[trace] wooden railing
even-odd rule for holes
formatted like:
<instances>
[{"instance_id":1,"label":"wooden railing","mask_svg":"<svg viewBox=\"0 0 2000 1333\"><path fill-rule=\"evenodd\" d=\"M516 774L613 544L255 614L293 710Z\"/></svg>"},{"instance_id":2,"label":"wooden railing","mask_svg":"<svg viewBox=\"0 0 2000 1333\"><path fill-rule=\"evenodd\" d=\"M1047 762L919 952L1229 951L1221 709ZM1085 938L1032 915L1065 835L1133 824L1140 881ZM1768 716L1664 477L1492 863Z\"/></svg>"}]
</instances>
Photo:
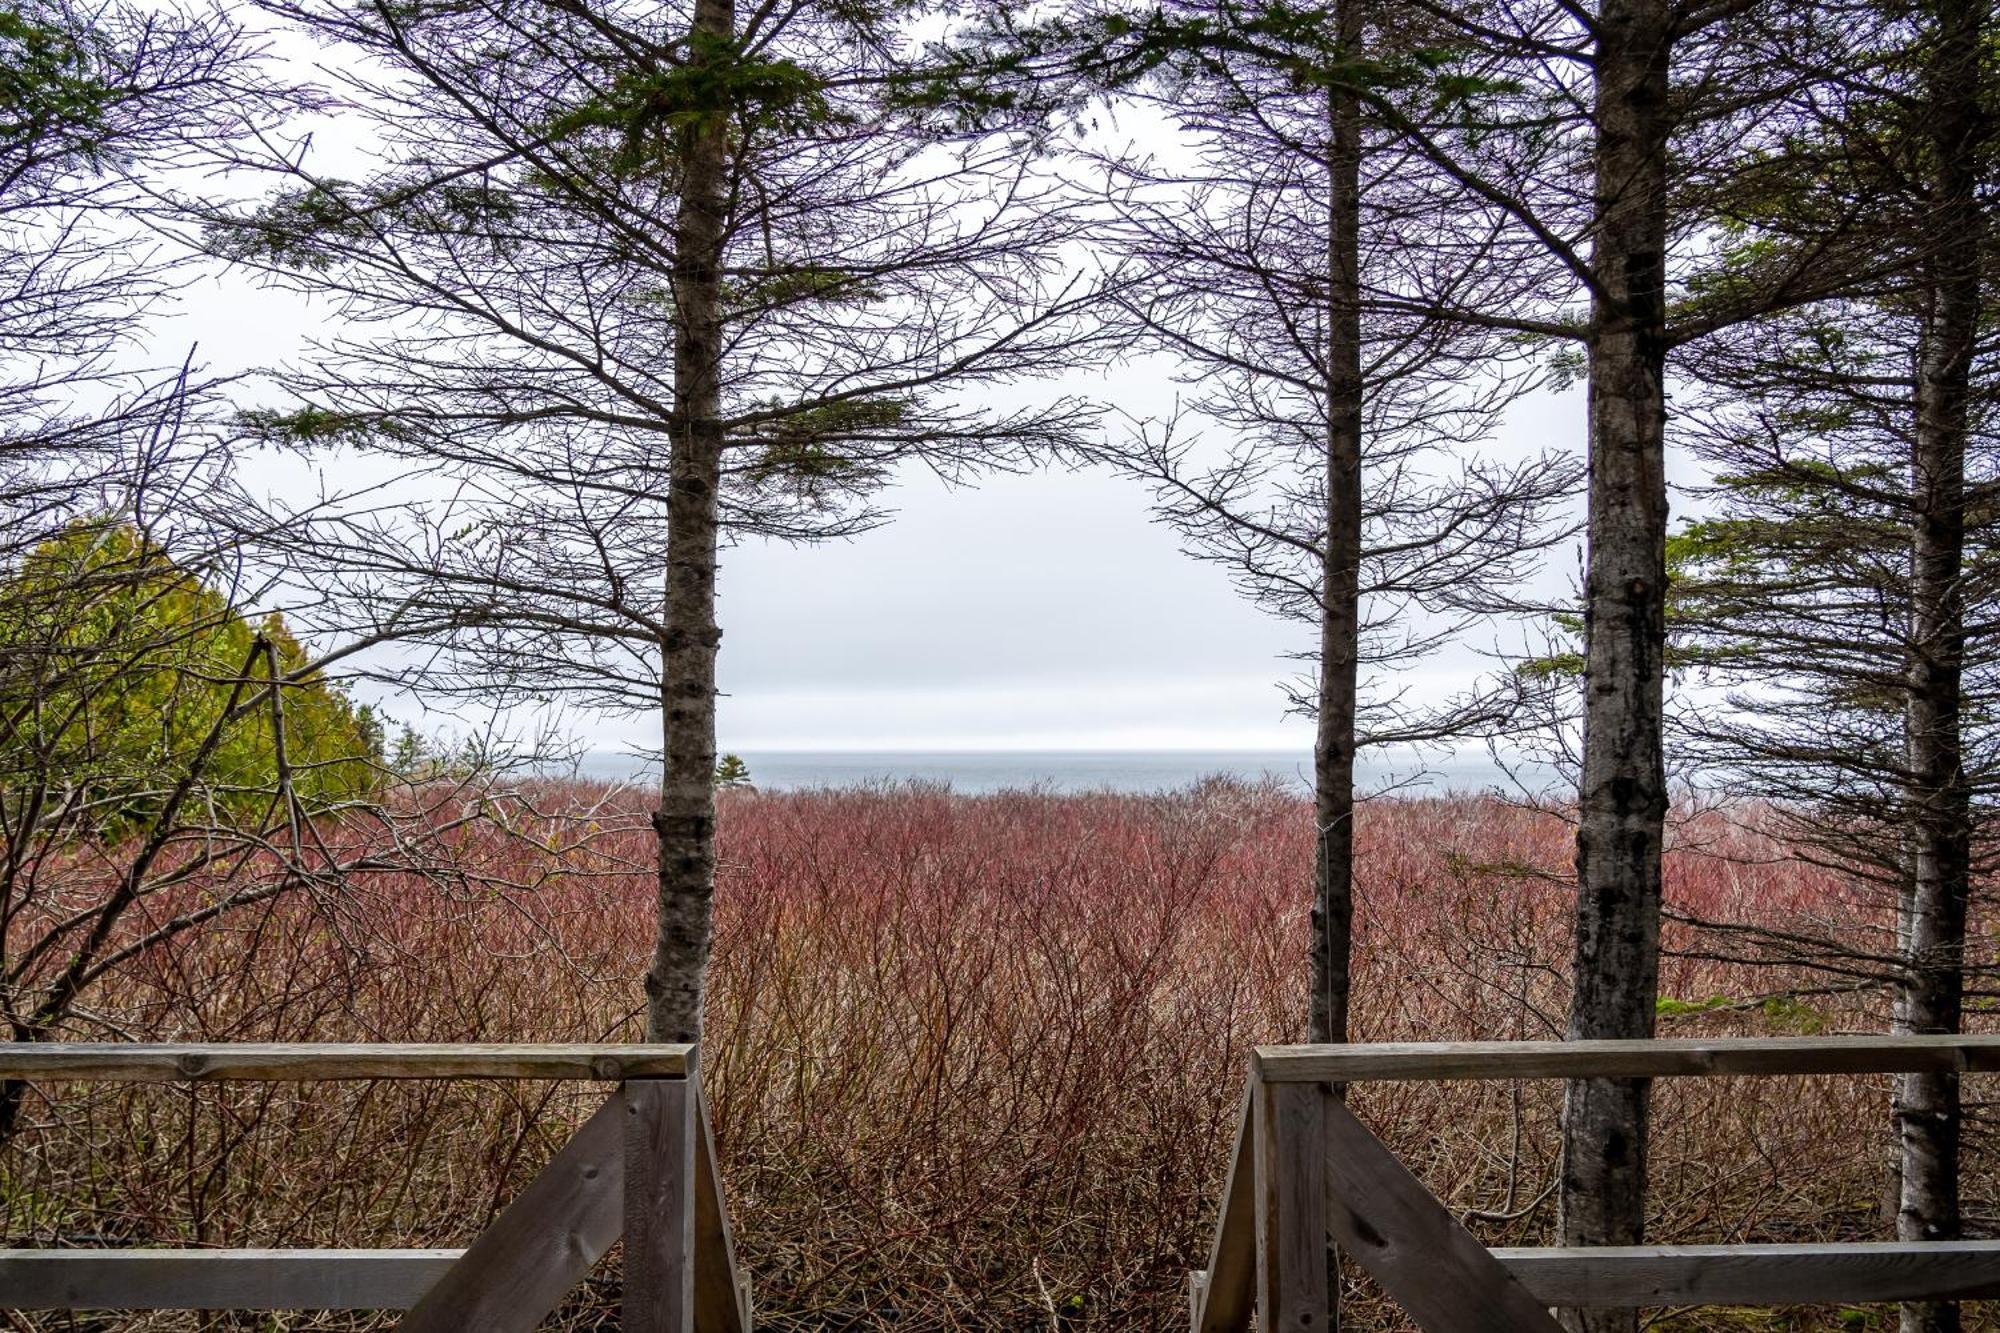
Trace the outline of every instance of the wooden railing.
<instances>
[{"instance_id":1,"label":"wooden railing","mask_svg":"<svg viewBox=\"0 0 2000 1333\"><path fill-rule=\"evenodd\" d=\"M58 1081L302 1081L401 1079L594 1080L618 1085L607 1101L466 1250L326 1250L62 1249L0 1250L0 1309L403 1309L406 1333L523 1333L539 1325L621 1235L625 1244L621 1327L628 1333L751 1333L749 1287L738 1274L694 1048L682 1045L188 1045L0 1043L0 1079Z\"/></svg>"},{"instance_id":2,"label":"wooden railing","mask_svg":"<svg viewBox=\"0 0 2000 1333\"><path fill-rule=\"evenodd\" d=\"M1424 1329L1431 1332L1558 1333L1549 1307L1623 1307L1799 1305L2000 1298L2000 1241L1487 1249L1409 1172L1335 1094L1335 1087L1371 1081L1981 1072L2000 1070L2000 1037L1921 1036L1269 1047L1257 1049L1208 1266L1189 1277L1192 1333L1239 1333L1255 1314L1264 1333L1315 1333L1336 1323L1338 1291L1329 1287L1327 1253L1329 1237Z\"/></svg>"}]
</instances>

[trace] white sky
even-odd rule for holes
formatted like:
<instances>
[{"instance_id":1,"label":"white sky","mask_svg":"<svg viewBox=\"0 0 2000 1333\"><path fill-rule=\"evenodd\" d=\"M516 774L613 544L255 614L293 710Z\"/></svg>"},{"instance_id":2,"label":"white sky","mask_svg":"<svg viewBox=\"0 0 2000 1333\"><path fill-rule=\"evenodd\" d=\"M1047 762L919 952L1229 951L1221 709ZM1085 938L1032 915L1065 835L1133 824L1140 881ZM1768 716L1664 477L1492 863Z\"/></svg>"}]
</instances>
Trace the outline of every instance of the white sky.
<instances>
[{"instance_id":1,"label":"white sky","mask_svg":"<svg viewBox=\"0 0 2000 1333\"><path fill-rule=\"evenodd\" d=\"M1308 632L1262 613L1232 590L1224 570L1183 556L1171 531L1151 519L1145 487L1107 472L1054 469L953 488L915 471L887 496L894 521L852 540L809 548L756 540L725 552L721 585L721 744L735 750L1311 749L1310 724L1286 714L1280 684L1301 670L1286 654L1311 647ZM322 321L300 298L230 278L201 282L154 342L162 353L196 339L212 368L250 367L292 354ZM1582 394L1532 396L1515 405L1493 446L1497 452L1583 448ZM1140 363L1061 386L1142 413L1165 409L1175 392L1160 363ZM1494 644L1492 635L1436 657L1403 681L1418 699L1442 697L1466 685ZM649 719L581 716L566 721L586 748L613 751L651 739ZM1551 552L1545 581L1558 588L1578 563L1574 545Z\"/></svg>"},{"instance_id":2,"label":"white sky","mask_svg":"<svg viewBox=\"0 0 2000 1333\"><path fill-rule=\"evenodd\" d=\"M727 553L722 581L723 742L744 749L1310 749L1310 726L1286 715L1279 683L1300 671L1286 654L1311 647L1310 632L1263 614L1232 590L1224 570L1181 555L1173 532L1151 520L1144 487L1106 472L1052 472L990 479L974 489L948 490L928 479L898 489L896 522L850 542L808 550L758 543ZM1545 443L1582 448L1581 396L1572 394L1520 403L1498 443L1507 452ZM1407 681L1418 698L1439 698L1467 684L1490 640L1441 655ZM1168 400L1172 386L1121 379L1117 396ZM1576 561L1567 547L1552 554L1550 576L1558 581Z\"/></svg>"},{"instance_id":3,"label":"white sky","mask_svg":"<svg viewBox=\"0 0 2000 1333\"><path fill-rule=\"evenodd\" d=\"M1310 724L1286 714L1280 684L1302 670L1287 654L1312 646L1309 633L1260 612L1232 589L1224 570L1184 557L1172 532L1151 520L1144 486L1103 472L1053 470L950 489L926 473L913 473L885 498L895 521L850 541L805 549L758 541L726 551L723 564L720 741L724 750L1310 749ZM192 341L211 370L248 370L296 356L329 317L299 297L226 275L195 284L152 341L153 359L178 361ZM1535 395L1516 403L1492 448L1510 456L1553 448L1580 454L1584 438L1582 393ZM1167 367L1155 359L1057 386L1141 417L1163 413L1175 398ZM1498 632L1438 656L1404 681L1415 700L1436 699L1464 688L1482 668ZM649 719L572 717L565 722L587 748L614 750L652 738ZM1573 545L1552 551L1541 592L1559 591L1580 561ZM392 714L421 723L404 701L391 703Z\"/></svg>"},{"instance_id":4,"label":"white sky","mask_svg":"<svg viewBox=\"0 0 2000 1333\"><path fill-rule=\"evenodd\" d=\"M1171 531L1151 519L1145 487L1107 472L1054 469L953 488L915 471L885 497L894 521L852 540L809 548L756 540L725 552L721 585L721 744L736 750L1310 749L1310 724L1286 714L1280 684L1300 672L1286 654L1311 647L1308 632L1262 613L1232 590L1224 570L1183 556ZM179 356L191 340L212 369L249 368L292 355L324 319L300 298L230 277L197 283L152 343L156 354ZM1551 447L1580 452L1584 436L1582 394L1533 395L1514 406L1492 447L1507 454ZM1166 409L1175 391L1160 363L1139 363L1060 386L1142 414ZM1432 660L1404 681L1419 700L1441 698L1467 684L1494 643L1492 635ZM648 719L582 716L566 723L588 749L615 750L651 738ZM1551 551L1546 585L1559 588L1579 563L1574 545ZM407 700L391 711L408 718Z\"/></svg>"}]
</instances>

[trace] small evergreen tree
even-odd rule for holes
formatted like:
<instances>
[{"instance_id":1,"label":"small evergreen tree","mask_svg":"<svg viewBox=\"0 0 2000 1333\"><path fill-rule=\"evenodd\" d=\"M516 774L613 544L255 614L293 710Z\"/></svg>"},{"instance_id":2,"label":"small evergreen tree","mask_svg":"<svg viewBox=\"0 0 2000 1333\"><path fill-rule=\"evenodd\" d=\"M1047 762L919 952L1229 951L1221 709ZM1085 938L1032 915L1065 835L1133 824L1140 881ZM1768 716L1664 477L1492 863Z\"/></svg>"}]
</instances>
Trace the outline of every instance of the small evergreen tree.
<instances>
[{"instance_id":1,"label":"small evergreen tree","mask_svg":"<svg viewBox=\"0 0 2000 1333\"><path fill-rule=\"evenodd\" d=\"M252 623L202 572L179 565L137 528L114 518L79 522L42 544L0 582L0 774L14 795L59 789L89 808L78 830L115 837L155 814L174 780L194 766L207 807L225 819L261 821L283 788L305 813L373 793L383 756L381 729L371 712L308 666L309 656L279 614ZM260 706L245 709L243 702L274 682Z\"/></svg>"}]
</instances>

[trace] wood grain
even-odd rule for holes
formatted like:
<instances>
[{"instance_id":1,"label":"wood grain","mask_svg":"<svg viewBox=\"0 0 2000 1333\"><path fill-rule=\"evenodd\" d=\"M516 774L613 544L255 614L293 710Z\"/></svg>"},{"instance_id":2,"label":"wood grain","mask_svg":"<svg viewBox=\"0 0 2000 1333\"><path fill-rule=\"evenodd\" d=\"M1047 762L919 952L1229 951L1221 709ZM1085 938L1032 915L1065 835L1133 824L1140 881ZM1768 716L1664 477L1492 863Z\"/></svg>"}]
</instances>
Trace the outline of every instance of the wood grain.
<instances>
[{"instance_id":1,"label":"wood grain","mask_svg":"<svg viewBox=\"0 0 2000 1333\"><path fill-rule=\"evenodd\" d=\"M474 1328L482 1333L526 1333L540 1323L619 1237L624 1223L625 1098L621 1091L608 1099L548 1165L475 1241L398 1326L406 1333L456 1333Z\"/></svg>"},{"instance_id":2,"label":"wood grain","mask_svg":"<svg viewBox=\"0 0 2000 1333\"><path fill-rule=\"evenodd\" d=\"M1271 1084L1257 1088L1255 1150L1257 1225L1258 1327L1261 1333L1325 1333L1332 1308L1328 1286L1324 1110L1330 1098L1323 1088L1291 1084Z\"/></svg>"},{"instance_id":3,"label":"wood grain","mask_svg":"<svg viewBox=\"0 0 2000 1333\"><path fill-rule=\"evenodd\" d=\"M0 1250L0 1308L86 1310L357 1310L404 1309L416 1303L461 1256L458 1250L177 1250L169 1249L49 1250Z\"/></svg>"},{"instance_id":4,"label":"wood grain","mask_svg":"<svg viewBox=\"0 0 2000 1333\"><path fill-rule=\"evenodd\" d=\"M624 1085L624 1272L621 1323L622 1333L692 1333L695 1327L694 1310L696 1159L698 1095L690 1080L641 1079Z\"/></svg>"},{"instance_id":5,"label":"wood grain","mask_svg":"<svg viewBox=\"0 0 2000 1333\"><path fill-rule=\"evenodd\" d=\"M694 1327L698 1333L749 1333L749 1295L747 1278L739 1273L708 1105L697 1084L694 1191Z\"/></svg>"},{"instance_id":6,"label":"wood grain","mask_svg":"<svg viewBox=\"0 0 2000 1333\"><path fill-rule=\"evenodd\" d=\"M1558 1333L1558 1326L1542 1304L1410 1174L1344 1104L1316 1088L1321 1100L1325 1148L1314 1165L1323 1170L1331 1228L1339 1243L1427 1333Z\"/></svg>"},{"instance_id":7,"label":"wood grain","mask_svg":"<svg viewBox=\"0 0 2000 1333\"><path fill-rule=\"evenodd\" d=\"M1811 1305L1880 1303L1912 1299L1964 1300L2000 1298L2000 1240L1950 1242L1515 1249L1493 1250L1496 1260L1541 1302L1568 1307L1628 1308L1697 1305Z\"/></svg>"},{"instance_id":8,"label":"wood grain","mask_svg":"<svg viewBox=\"0 0 2000 1333\"><path fill-rule=\"evenodd\" d=\"M123 1043L0 1043L0 1078L19 1079L148 1082L201 1081L321 1081L367 1079L472 1079L621 1081L633 1077L684 1077L691 1068L693 1047L685 1045L622 1045L261 1043L169 1044Z\"/></svg>"},{"instance_id":9,"label":"wood grain","mask_svg":"<svg viewBox=\"0 0 2000 1333\"><path fill-rule=\"evenodd\" d=\"M1333 1082L1738 1075L1858 1074L1935 1071L2000 1072L2000 1036L1917 1035L1768 1038L1269 1046L1257 1048L1253 1062L1258 1077L1267 1082Z\"/></svg>"}]
</instances>

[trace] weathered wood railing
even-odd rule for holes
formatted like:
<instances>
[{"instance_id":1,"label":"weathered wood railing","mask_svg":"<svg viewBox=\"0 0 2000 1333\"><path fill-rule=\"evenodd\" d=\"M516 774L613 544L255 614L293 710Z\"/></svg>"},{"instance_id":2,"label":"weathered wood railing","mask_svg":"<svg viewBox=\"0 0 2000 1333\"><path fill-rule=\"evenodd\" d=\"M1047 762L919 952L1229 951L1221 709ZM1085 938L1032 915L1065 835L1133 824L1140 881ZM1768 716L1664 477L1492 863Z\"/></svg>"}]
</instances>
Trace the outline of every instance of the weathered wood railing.
<instances>
[{"instance_id":1,"label":"weathered wood railing","mask_svg":"<svg viewBox=\"0 0 2000 1333\"><path fill-rule=\"evenodd\" d=\"M536 1328L621 1235L624 1241L622 1327L628 1333L750 1333L749 1284L739 1279L694 1048L684 1045L0 1044L0 1078L47 1081L301 1081L405 1079L594 1080L619 1086L545 1168L466 1250L332 1250L58 1249L0 1250L0 1309L404 1309L407 1333L508 1333Z\"/></svg>"},{"instance_id":2,"label":"weathered wood railing","mask_svg":"<svg viewBox=\"0 0 2000 1333\"><path fill-rule=\"evenodd\" d=\"M1327 1246L1329 1237L1429 1333L1558 1333L1548 1308L1860 1304L1901 1300L2000 1299L2000 1241L1487 1249L1432 1196L1334 1094L1334 1086L1367 1082L1722 1075L1830 1075L2000 1071L2000 1037L1920 1036L1265 1047L1257 1049L1208 1267L1189 1276L1192 1333L1238 1333L1255 1313L1262 1333L1316 1333L1336 1320L1338 1292L1329 1288Z\"/></svg>"}]
</instances>

